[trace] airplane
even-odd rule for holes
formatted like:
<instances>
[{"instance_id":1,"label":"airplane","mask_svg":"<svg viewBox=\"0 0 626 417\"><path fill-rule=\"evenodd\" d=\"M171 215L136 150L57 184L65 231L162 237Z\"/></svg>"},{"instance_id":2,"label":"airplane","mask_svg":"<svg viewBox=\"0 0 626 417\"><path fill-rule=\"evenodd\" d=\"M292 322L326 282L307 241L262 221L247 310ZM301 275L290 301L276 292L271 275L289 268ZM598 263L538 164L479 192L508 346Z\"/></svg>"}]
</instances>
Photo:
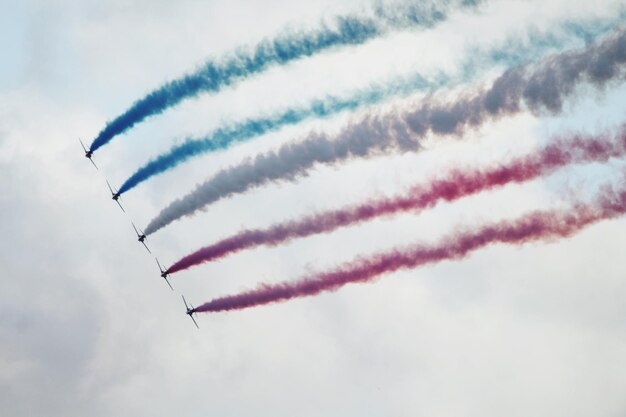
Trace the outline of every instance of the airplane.
<instances>
[{"instance_id":1,"label":"airplane","mask_svg":"<svg viewBox=\"0 0 626 417\"><path fill-rule=\"evenodd\" d=\"M91 149L89 150L86 149L81 139L79 137L79 142L80 142L83 149L85 153L85 157L86 157L89 159L96 169L98 169L98 168L92 158L93 152Z\"/></svg>"},{"instance_id":2,"label":"airplane","mask_svg":"<svg viewBox=\"0 0 626 417\"><path fill-rule=\"evenodd\" d=\"M141 235L136 227L132 221L131 222L131 223L137 235L139 243L140 241L148 251L150 254L151 252L145 242L146 238L147 238L144 232L142 230Z\"/></svg>"},{"instance_id":3,"label":"airplane","mask_svg":"<svg viewBox=\"0 0 626 417\"><path fill-rule=\"evenodd\" d=\"M192 320L197 328L199 329L199 327L197 323L193 317L193 314L196 313L196 312L192 305L190 305L188 306L184 297L183 295L182 297L185 304L186 310L186 314L189 315Z\"/></svg>"},{"instance_id":4,"label":"airplane","mask_svg":"<svg viewBox=\"0 0 626 417\"><path fill-rule=\"evenodd\" d=\"M167 278L167 275L170 273L166 270L163 270L157 258L155 258L156 261L159 268L161 272L161 275L160 275L166 282L171 289L172 291L173 289L173 288Z\"/></svg>"},{"instance_id":5,"label":"airplane","mask_svg":"<svg viewBox=\"0 0 626 417\"><path fill-rule=\"evenodd\" d=\"M119 203L120 194L119 192L115 192L108 181L109 180L106 180L108 187L111 192L112 196L112 199L119 205L123 212L125 212L120 202Z\"/></svg>"}]
</instances>

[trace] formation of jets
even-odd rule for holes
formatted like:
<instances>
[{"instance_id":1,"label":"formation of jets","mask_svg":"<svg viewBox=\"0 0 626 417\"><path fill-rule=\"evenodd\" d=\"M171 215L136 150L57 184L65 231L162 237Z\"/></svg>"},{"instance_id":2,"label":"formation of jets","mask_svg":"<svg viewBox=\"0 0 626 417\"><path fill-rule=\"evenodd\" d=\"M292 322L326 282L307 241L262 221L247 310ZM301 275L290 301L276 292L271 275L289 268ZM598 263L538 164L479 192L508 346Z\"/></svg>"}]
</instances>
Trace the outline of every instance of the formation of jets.
<instances>
[{"instance_id":1,"label":"formation of jets","mask_svg":"<svg viewBox=\"0 0 626 417\"><path fill-rule=\"evenodd\" d=\"M143 245L150 254L152 253L146 243L147 238L146 234L131 221L131 224L137 236L137 240ZM122 211L126 213L120 202L121 193L113 188L106 179L106 183L112 196L112 200L116 202ZM187 303L183 295L182 297L186 309L185 314L189 316L197 328L200 328L193 316L196 312L196 311L192 305ZM169 272L167 269L163 269L157 258L155 258L160 272L160 277L163 278L172 291L174 290L168 279ZM85 157L88 158L95 168L99 169L92 158L94 151L85 147L81 139L78 139L85 153Z\"/></svg>"}]
</instances>

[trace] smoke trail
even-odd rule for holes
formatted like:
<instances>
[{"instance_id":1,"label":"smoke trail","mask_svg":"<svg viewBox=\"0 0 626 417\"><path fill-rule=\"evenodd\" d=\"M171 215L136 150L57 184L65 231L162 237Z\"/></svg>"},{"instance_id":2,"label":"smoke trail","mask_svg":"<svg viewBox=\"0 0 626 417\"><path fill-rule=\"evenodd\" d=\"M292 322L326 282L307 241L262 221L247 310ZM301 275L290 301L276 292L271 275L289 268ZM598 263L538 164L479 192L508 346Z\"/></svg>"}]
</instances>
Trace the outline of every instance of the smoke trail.
<instances>
[{"instance_id":1,"label":"smoke trail","mask_svg":"<svg viewBox=\"0 0 626 417\"><path fill-rule=\"evenodd\" d=\"M495 64L502 64L511 67L531 59L535 59L551 49L560 49L574 38L582 39L588 42L607 32L624 18L623 14L613 19L598 19L587 22L567 22L562 24L560 30L545 34L531 31L527 44L518 38L507 39L501 46L485 50L471 50L461 67L461 73L455 76L442 73L428 79L419 74L406 78L397 79L381 85L375 85L356 92L346 97L329 96L315 100L304 106L291 108L265 117L253 118L231 125L219 128L207 136L199 138L189 138L148 162L129 177L120 188L120 193L125 193L147 179L173 168L191 158L205 153L225 149L237 142L242 142L289 125L295 124L311 118L324 118L338 113L376 104L395 96L406 96L417 91L432 90L448 85L466 83L483 69Z\"/></svg>"},{"instance_id":2,"label":"smoke trail","mask_svg":"<svg viewBox=\"0 0 626 417\"><path fill-rule=\"evenodd\" d=\"M415 110L383 116L373 115L348 127L334 140L322 134L313 134L303 142L283 145L278 151L265 154L219 172L212 178L197 186L194 191L168 205L146 226L145 233L151 234L179 218L192 215L198 210L218 200L273 181L293 181L305 175L316 164L334 164L354 157L365 157L391 150L409 151L419 148L418 138L430 132L437 134L462 134L465 128L479 125L488 120L513 114L522 110L522 105L535 112L544 109L556 113L560 111L565 97L571 95L577 83L585 81L602 88L612 79L622 75L622 65L626 60L626 32L620 31L615 34L581 51L556 54L542 61L540 65L533 67L518 67L507 71L488 88L474 93L467 92L454 102L446 104L437 102L435 98L427 99Z\"/></svg>"},{"instance_id":3,"label":"smoke trail","mask_svg":"<svg viewBox=\"0 0 626 417\"><path fill-rule=\"evenodd\" d=\"M624 156L626 152L626 125L615 141L602 137L589 137L575 136L566 140L557 140L545 147L528 155L516 158L506 164L486 169L455 169L443 176L412 188L407 194L393 198L383 198L371 200L361 204L327 212L310 215L299 220L278 224L266 229L246 230L209 246L204 247L181 259L168 268L168 272L174 273L202 263L214 260L242 250L262 245L276 246L292 239L331 231L338 228L359 223L380 216L388 215L403 211L431 208L441 201L452 201L510 183L527 181L550 173L559 168L570 164L596 161L603 162L612 157Z\"/></svg>"},{"instance_id":4,"label":"smoke trail","mask_svg":"<svg viewBox=\"0 0 626 417\"><path fill-rule=\"evenodd\" d=\"M328 272L316 274L294 282L285 282L277 284L263 284L253 290L230 296L215 299L196 308L194 312L212 312L236 310L302 297L315 295L324 291L333 291L349 283L370 281L383 274L395 271L443 261L461 259L474 251L495 243L514 244L518 245L532 241L560 238L565 238L598 221L617 217L626 213L626 187L617 191L606 189L595 204L588 205L580 204L568 211L536 211L521 217L514 221L504 221L454 233L433 246L419 245L366 257L362 257Z\"/></svg>"},{"instance_id":5,"label":"smoke trail","mask_svg":"<svg viewBox=\"0 0 626 417\"><path fill-rule=\"evenodd\" d=\"M243 49L219 60L209 60L199 70L169 82L136 101L129 109L106 125L93 140L90 148L93 152L107 143L114 137L124 132L148 117L158 114L188 98L193 97L202 92L214 92L256 73L260 73L273 65L283 65L298 59L316 54L335 47L361 44L394 28L421 27L429 27L446 18L446 14L452 5L462 7L475 6L480 0L452 0L443 2L432 2L424 1L419 4L408 4L395 11L387 10L381 6L376 9L373 17L363 17L349 16L336 18L333 27L322 25L318 30L302 33L286 32L274 39L267 39L250 49Z\"/></svg>"}]
</instances>

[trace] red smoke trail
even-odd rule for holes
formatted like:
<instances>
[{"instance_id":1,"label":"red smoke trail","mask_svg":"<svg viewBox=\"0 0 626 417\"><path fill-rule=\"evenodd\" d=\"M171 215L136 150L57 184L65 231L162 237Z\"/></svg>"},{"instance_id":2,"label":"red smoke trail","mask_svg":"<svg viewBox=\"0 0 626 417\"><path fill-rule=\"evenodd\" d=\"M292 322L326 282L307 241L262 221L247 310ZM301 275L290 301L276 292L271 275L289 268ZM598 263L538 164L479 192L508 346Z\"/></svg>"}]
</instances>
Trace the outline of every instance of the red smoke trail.
<instances>
[{"instance_id":1,"label":"red smoke trail","mask_svg":"<svg viewBox=\"0 0 626 417\"><path fill-rule=\"evenodd\" d=\"M276 245L292 239L330 231L345 226L358 223L376 217L408 210L424 209L432 207L441 200L451 201L509 183L527 181L549 173L568 164L595 161L605 161L609 158L626 155L626 127L614 141L604 137L587 137L577 136L567 139L556 140L549 145L529 155L514 159L507 164L486 169L462 170L456 168L443 177L415 187L403 196L373 200L354 206L309 216L299 220L278 224L266 229L246 230L206 247L200 249L174 263L167 271L172 273L246 249L262 245Z\"/></svg>"},{"instance_id":2,"label":"red smoke trail","mask_svg":"<svg viewBox=\"0 0 626 417\"><path fill-rule=\"evenodd\" d=\"M447 260L459 259L480 248L496 243L521 244L531 241L544 240L567 237L587 226L601 220L616 217L626 212L626 185L617 192L610 189L605 189L594 205L580 204L568 211L541 211L533 212L513 221L504 221L469 230L454 233L434 246L417 245L367 257L360 257L354 261L329 272L321 273L293 282L286 282L272 285L264 284L253 290L230 296L215 299L196 308L195 312L212 312L237 310L299 297L312 296L324 291L331 291L349 283L371 281L380 275L394 271Z\"/></svg>"}]
</instances>

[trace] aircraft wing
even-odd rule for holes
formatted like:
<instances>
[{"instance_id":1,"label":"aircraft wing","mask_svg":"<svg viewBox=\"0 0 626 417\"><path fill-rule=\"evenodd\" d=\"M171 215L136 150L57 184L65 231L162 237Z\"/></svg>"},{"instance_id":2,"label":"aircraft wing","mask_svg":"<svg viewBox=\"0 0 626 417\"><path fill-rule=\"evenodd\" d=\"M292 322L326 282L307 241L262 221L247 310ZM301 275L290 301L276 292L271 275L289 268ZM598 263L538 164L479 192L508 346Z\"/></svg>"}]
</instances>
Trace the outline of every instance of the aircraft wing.
<instances>
[{"instance_id":1,"label":"aircraft wing","mask_svg":"<svg viewBox=\"0 0 626 417\"><path fill-rule=\"evenodd\" d=\"M164 278L166 282L172 291L174 290L169 281L167 278Z\"/></svg>"},{"instance_id":2,"label":"aircraft wing","mask_svg":"<svg viewBox=\"0 0 626 417\"><path fill-rule=\"evenodd\" d=\"M148 251L151 255L151 252L149 248L147 246L145 242L141 242Z\"/></svg>"}]
</instances>

